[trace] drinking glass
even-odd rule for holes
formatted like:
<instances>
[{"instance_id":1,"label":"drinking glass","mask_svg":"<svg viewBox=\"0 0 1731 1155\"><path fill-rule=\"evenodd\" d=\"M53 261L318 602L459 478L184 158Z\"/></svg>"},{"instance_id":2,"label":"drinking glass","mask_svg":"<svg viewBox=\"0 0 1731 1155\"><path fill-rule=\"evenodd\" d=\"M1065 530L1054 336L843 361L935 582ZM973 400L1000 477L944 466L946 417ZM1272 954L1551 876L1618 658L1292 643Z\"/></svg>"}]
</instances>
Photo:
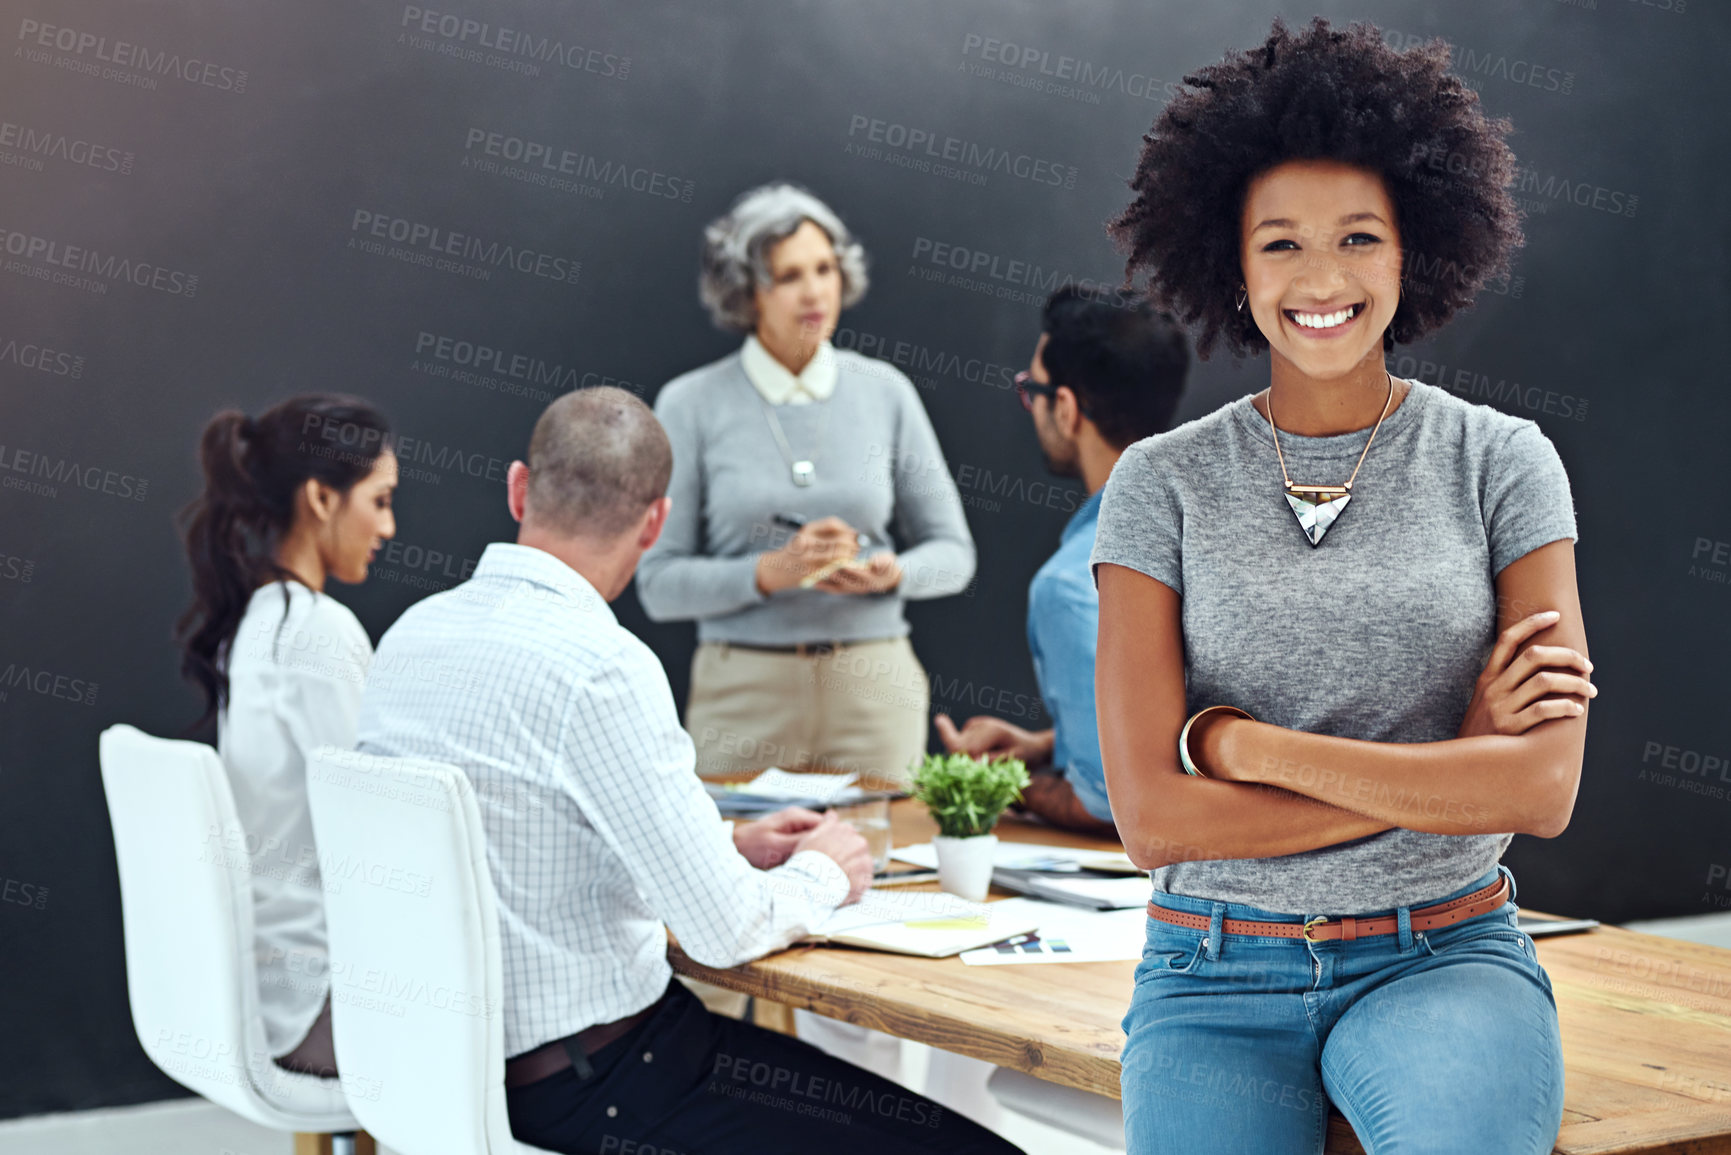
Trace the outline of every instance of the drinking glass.
<instances>
[{"instance_id":1,"label":"drinking glass","mask_svg":"<svg viewBox=\"0 0 1731 1155\"><path fill-rule=\"evenodd\" d=\"M879 796L848 805L835 807L838 818L849 823L865 838L872 857L874 874L887 869L892 847L892 837L888 797Z\"/></svg>"}]
</instances>

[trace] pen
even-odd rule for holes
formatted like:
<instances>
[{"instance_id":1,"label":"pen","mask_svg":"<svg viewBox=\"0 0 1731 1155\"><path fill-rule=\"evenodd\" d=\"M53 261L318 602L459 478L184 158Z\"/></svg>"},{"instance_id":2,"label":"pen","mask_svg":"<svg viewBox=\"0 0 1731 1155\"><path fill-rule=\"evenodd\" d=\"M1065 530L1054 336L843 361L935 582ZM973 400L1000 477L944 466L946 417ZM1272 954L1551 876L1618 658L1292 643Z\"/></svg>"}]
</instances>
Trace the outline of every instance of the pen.
<instances>
[{"instance_id":1,"label":"pen","mask_svg":"<svg viewBox=\"0 0 1731 1155\"><path fill-rule=\"evenodd\" d=\"M784 527L797 530L804 527L810 519L798 514L790 513L775 513L771 519L774 523ZM867 533L859 532L857 536L857 547L863 549L875 544L875 539Z\"/></svg>"}]
</instances>

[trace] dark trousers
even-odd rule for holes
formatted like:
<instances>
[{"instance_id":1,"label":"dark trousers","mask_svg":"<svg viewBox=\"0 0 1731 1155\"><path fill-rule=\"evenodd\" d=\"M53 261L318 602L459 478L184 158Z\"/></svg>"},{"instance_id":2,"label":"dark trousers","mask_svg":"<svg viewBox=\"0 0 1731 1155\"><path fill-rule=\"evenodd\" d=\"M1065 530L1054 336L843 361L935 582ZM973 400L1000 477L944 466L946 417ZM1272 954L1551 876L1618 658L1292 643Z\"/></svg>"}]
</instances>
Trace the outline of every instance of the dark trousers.
<instances>
[{"instance_id":1,"label":"dark trousers","mask_svg":"<svg viewBox=\"0 0 1731 1155\"><path fill-rule=\"evenodd\" d=\"M571 1155L722 1155L726 1153L824 1155L852 1154L1016 1155L1019 1149L981 1126L887 1080L832 1057L798 1039L711 1013L676 980L652 1017L589 1057L593 1073L585 1080L571 1067L534 1083L506 1091L510 1128L520 1142Z\"/></svg>"}]
</instances>

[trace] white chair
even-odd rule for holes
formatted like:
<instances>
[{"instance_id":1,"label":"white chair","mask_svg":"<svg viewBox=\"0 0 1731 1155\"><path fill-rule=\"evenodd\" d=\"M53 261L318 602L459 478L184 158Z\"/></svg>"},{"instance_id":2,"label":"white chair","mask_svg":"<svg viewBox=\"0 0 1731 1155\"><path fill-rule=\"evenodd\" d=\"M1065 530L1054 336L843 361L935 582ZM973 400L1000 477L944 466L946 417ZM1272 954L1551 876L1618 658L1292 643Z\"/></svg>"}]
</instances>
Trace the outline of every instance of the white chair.
<instances>
[{"instance_id":1,"label":"white chair","mask_svg":"<svg viewBox=\"0 0 1731 1155\"><path fill-rule=\"evenodd\" d=\"M1034 1119L1112 1150L1124 1150L1126 1146L1121 1102L1114 1098L1046 1081L1013 1069L999 1067L987 1080L987 1089L1005 1110Z\"/></svg>"},{"instance_id":2,"label":"white chair","mask_svg":"<svg viewBox=\"0 0 1731 1155\"><path fill-rule=\"evenodd\" d=\"M308 767L308 789L316 837L327 872L326 916L333 977L333 1028L339 1068L383 1073L376 1097L353 1098L353 1109L367 1131L401 1155L538 1155L541 1151L512 1137L505 1102L501 956L496 897L487 863L485 837L473 790L462 771L446 764L375 756L325 747L315 751Z\"/></svg>"},{"instance_id":3,"label":"white chair","mask_svg":"<svg viewBox=\"0 0 1731 1155\"><path fill-rule=\"evenodd\" d=\"M168 1076L199 1095L265 1127L304 1133L338 1133L338 1149L351 1149L357 1125L346 1101L342 1081L281 1069L269 1055L259 1008L250 871L227 777L216 751L201 742L156 739L128 725L113 725L100 735L101 772L113 833L120 886L127 979L133 1024L146 1054ZM296 1151L322 1146L321 1136L303 1135L296 1138Z\"/></svg>"}]
</instances>

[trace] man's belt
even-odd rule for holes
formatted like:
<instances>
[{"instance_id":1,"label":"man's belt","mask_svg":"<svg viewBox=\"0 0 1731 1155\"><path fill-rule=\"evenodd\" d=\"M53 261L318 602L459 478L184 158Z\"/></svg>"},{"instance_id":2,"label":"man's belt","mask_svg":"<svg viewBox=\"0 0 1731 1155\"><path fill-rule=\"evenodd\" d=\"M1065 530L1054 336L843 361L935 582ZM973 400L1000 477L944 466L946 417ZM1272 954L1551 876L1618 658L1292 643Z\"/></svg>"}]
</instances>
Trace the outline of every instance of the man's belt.
<instances>
[{"instance_id":1,"label":"man's belt","mask_svg":"<svg viewBox=\"0 0 1731 1155\"><path fill-rule=\"evenodd\" d=\"M578 1066L580 1075L586 1079L589 1073L586 1059L610 1043L622 1037L651 1016L660 1006L666 997L665 993L651 1005L622 1019L589 1027L563 1038L554 1040L505 1062L505 1086L513 1088L537 1082L569 1067ZM573 1053L585 1060L579 1063Z\"/></svg>"}]
</instances>

